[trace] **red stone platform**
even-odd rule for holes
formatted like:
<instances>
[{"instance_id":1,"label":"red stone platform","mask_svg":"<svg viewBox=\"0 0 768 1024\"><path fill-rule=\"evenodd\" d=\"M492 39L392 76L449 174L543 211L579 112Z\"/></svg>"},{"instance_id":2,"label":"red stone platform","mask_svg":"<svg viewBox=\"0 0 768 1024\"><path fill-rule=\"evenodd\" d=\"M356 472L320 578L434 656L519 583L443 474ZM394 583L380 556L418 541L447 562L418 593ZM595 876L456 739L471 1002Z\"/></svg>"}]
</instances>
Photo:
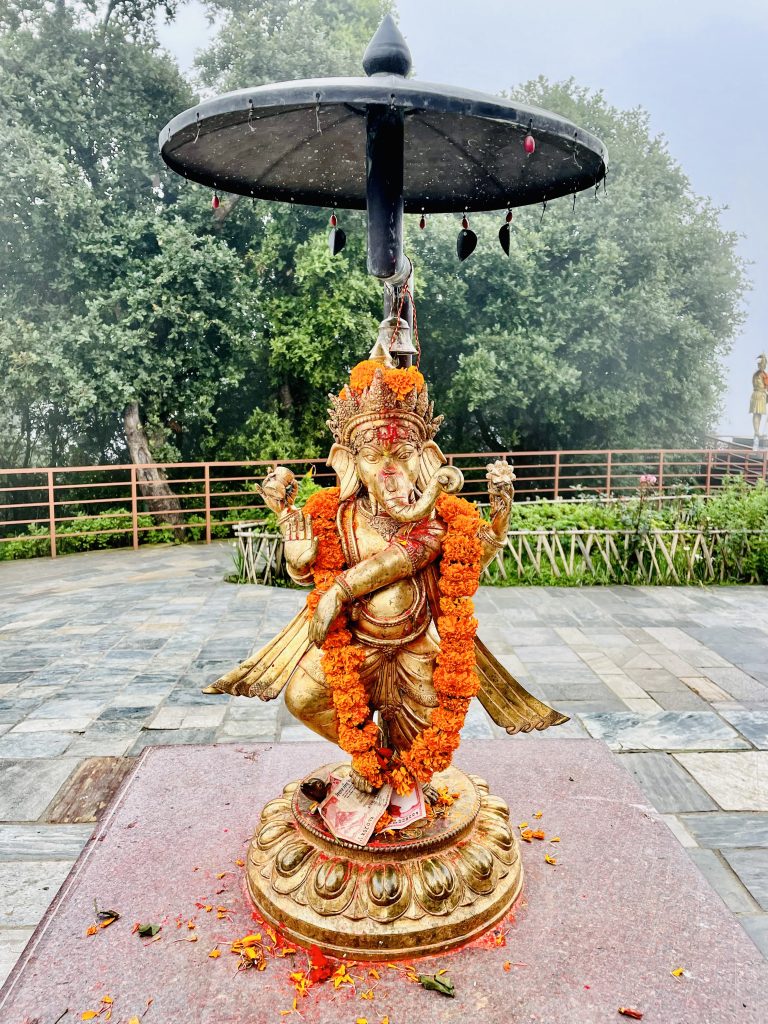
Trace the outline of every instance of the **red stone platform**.
<instances>
[{"instance_id":1,"label":"red stone platform","mask_svg":"<svg viewBox=\"0 0 768 1024\"><path fill-rule=\"evenodd\" d=\"M637 1006L647 1024L764 1024L768 1019L768 965L620 765L600 742L581 740L511 739L465 743L456 759L461 768L487 778L493 791L508 801L514 818L561 837L561 843L523 842L526 882L504 945L473 946L416 965L423 974L446 968L457 992L453 1000L408 982L402 972L379 965L380 980L371 979L365 967L351 968L351 975L366 979L355 988L316 984L296 1005L307 1024L353 1024L359 1017L376 1024L386 1016L391 1024L446 1022L585 1024L619 1021L618 1006ZM334 749L323 743L269 745L148 748L117 796L0 993L0 1024L76 1024L84 1011L112 1008L112 1024L124 1024L135 1015L145 1024L252 1024L299 1020L291 1011L294 994L288 971L306 968L306 954L269 961L266 971L240 971L229 945L255 928L240 866L261 808L287 782L334 758ZM121 920L89 937L85 931L94 919L94 902L120 912ZM163 924L160 938L148 944L132 931L135 922ZM224 917L203 906L227 907ZM223 953L216 960L207 956L216 945ZM545 851L558 859L555 866L545 863ZM373 1001L360 997L373 986Z\"/></svg>"}]
</instances>

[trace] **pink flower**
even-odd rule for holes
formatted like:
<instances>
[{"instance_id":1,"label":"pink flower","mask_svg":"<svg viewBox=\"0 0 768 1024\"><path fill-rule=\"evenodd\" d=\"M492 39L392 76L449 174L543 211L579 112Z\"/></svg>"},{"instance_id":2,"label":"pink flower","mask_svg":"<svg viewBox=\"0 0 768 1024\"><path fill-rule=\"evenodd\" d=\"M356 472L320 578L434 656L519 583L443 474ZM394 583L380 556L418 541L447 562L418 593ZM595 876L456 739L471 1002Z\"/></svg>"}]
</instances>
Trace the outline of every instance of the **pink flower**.
<instances>
[{"instance_id":1,"label":"pink flower","mask_svg":"<svg viewBox=\"0 0 768 1024\"><path fill-rule=\"evenodd\" d=\"M644 474L639 477L639 484L642 486L652 486L656 485L657 481L657 477L652 474Z\"/></svg>"}]
</instances>

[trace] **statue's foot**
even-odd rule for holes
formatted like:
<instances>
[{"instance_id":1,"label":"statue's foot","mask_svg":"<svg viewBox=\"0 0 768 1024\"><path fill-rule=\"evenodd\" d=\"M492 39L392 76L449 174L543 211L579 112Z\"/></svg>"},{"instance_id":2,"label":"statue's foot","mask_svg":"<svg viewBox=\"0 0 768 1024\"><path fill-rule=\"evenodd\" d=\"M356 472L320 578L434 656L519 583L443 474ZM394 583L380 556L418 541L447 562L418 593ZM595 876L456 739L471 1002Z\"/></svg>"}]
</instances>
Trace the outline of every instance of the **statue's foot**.
<instances>
[{"instance_id":1,"label":"statue's foot","mask_svg":"<svg viewBox=\"0 0 768 1024\"><path fill-rule=\"evenodd\" d=\"M201 692L205 694L220 694L224 692L219 689L213 684L202 688Z\"/></svg>"},{"instance_id":2,"label":"statue's foot","mask_svg":"<svg viewBox=\"0 0 768 1024\"><path fill-rule=\"evenodd\" d=\"M374 792L376 788L367 780L363 777L354 769L351 769L350 778L353 784L358 791L369 794Z\"/></svg>"},{"instance_id":3,"label":"statue's foot","mask_svg":"<svg viewBox=\"0 0 768 1024\"><path fill-rule=\"evenodd\" d=\"M436 789L429 783L422 784L422 792L427 803L431 805L435 805L439 799L439 795Z\"/></svg>"}]
</instances>

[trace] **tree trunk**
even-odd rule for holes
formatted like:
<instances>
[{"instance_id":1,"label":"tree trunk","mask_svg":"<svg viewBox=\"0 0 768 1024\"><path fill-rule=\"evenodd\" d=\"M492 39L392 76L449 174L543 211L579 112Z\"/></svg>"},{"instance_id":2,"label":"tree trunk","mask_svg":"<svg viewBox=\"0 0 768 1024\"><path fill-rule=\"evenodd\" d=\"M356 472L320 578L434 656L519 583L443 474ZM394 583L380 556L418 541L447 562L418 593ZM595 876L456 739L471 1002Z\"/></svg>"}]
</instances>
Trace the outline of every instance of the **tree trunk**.
<instances>
[{"instance_id":1,"label":"tree trunk","mask_svg":"<svg viewBox=\"0 0 768 1024\"><path fill-rule=\"evenodd\" d=\"M149 512L159 520L175 526L184 526L184 518L179 500L170 488L163 470L153 464L153 459L145 429L140 419L138 403L133 401L124 407L123 414L124 432L131 460L137 467L136 473L138 486Z\"/></svg>"}]
</instances>

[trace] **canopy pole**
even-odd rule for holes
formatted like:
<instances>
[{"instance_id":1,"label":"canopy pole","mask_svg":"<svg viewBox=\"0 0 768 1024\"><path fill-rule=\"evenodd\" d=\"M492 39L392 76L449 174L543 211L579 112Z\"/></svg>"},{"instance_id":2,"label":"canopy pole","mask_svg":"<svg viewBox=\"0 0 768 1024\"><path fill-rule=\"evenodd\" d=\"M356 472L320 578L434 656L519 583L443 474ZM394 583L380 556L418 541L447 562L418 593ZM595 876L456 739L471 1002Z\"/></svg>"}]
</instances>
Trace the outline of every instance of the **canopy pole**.
<instances>
[{"instance_id":1,"label":"canopy pole","mask_svg":"<svg viewBox=\"0 0 768 1024\"><path fill-rule=\"evenodd\" d=\"M404 284L410 276L410 265L403 253L403 180L404 158L404 114L394 106L370 105L367 111L366 170L366 195L368 219L368 247L367 264L369 273L393 287Z\"/></svg>"}]
</instances>

